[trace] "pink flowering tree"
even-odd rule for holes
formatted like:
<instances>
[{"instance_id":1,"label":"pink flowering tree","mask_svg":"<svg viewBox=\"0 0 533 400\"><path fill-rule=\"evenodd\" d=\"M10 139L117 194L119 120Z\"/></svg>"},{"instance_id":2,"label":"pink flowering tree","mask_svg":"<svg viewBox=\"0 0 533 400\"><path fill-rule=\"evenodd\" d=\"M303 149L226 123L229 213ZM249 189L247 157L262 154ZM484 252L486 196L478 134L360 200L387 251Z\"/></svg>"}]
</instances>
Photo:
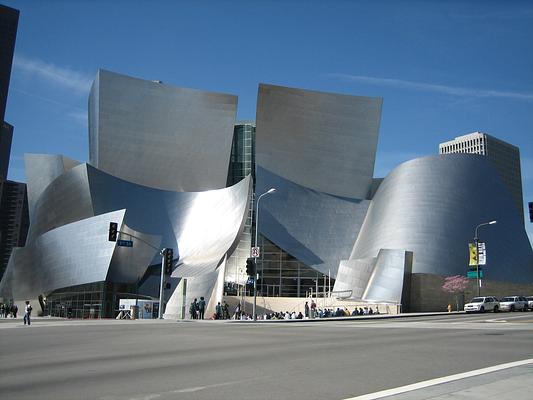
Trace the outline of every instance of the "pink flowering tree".
<instances>
[{"instance_id":1,"label":"pink flowering tree","mask_svg":"<svg viewBox=\"0 0 533 400\"><path fill-rule=\"evenodd\" d=\"M459 295L464 293L467 288L469 284L469 280L465 277L460 275L456 275L454 276L450 276L445 278L444 284L442 285L442 289L446 292L450 293L455 294L456 304L456 310L459 311Z\"/></svg>"}]
</instances>

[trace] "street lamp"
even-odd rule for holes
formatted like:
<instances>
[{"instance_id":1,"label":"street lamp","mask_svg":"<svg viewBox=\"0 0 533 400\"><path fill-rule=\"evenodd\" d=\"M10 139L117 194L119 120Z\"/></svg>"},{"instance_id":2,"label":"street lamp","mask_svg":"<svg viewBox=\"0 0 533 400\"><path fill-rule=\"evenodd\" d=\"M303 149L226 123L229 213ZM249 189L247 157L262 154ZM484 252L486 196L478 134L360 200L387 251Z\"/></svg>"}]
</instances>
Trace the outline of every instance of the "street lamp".
<instances>
[{"instance_id":1,"label":"street lamp","mask_svg":"<svg viewBox=\"0 0 533 400\"><path fill-rule=\"evenodd\" d=\"M268 194L274 193L277 190L274 188L270 188L268 191L260 195L257 199L256 204L255 227L255 236L254 247L258 248L257 247L258 243L258 224L259 212L258 214L259 206L259 202L262 197ZM254 292L253 315L253 320L256 321L257 319L256 309L257 287L257 279L258 275L257 266L257 254L254 254L254 264L255 268L254 285Z\"/></svg>"},{"instance_id":2,"label":"street lamp","mask_svg":"<svg viewBox=\"0 0 533 400\"><path fill-rule=\"evenodd\" d=\"M479 249L478 245L479 241L478 233L478 229L483 226L495 224L498 222L494 219L493 221L482 223L476 226L475 231L474 238L476 253L476 271L477 279L478 293L478 297L480 296L481 292L480 278L479 271Z\"/></svg>"}]
</instances>

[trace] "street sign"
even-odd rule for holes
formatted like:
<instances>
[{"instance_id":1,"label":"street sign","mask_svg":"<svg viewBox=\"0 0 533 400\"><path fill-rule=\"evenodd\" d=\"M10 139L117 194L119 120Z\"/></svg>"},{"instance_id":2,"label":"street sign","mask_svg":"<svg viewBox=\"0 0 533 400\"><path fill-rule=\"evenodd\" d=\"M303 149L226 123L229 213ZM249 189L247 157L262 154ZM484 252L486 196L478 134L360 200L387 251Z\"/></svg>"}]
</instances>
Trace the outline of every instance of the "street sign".
<instances>
[{"instance_id":1,"label":"street sign","mask_svg":"<svg viewBox=\"0 0 533 400\"><path fill-rule=\"evenodd\" d=\"M479 265L486 265L486 250L485 243L483 242L479 242L478 245L478 253Z\"/></svg>"},{"instance_id":2,"label":"street sign","mask_svg":"<svg viewBox=\"0 0 533 400\"><path fill-rule=\"evenodd\" d=\"M117 240L117 246L128 247L133 247L133 241L129 240Z\"/></svg>"},{"instance_id":3,"label":"street sign","mask_svg":"<svg viewBox=\"0 0 533 400\"><path fill-rule=\"evenodd\" d=\"M251 250L251 257L256 258L258 258L260 255L260 247L252 247Z\"/></svg>"},{"instance_id":4,"label":"street sign","mask_svg":"<svg viewBox=\"0 0 533 400\"><path fill-rule=\"evenodd\" d=\"M476 279L477 278L477 274L475 273L478 272L474 270L472 271L467 271L467 278L472 278ZM483 270L480 269L479 274L479 278L483 278Z\"/></svg>"}]
</instances>

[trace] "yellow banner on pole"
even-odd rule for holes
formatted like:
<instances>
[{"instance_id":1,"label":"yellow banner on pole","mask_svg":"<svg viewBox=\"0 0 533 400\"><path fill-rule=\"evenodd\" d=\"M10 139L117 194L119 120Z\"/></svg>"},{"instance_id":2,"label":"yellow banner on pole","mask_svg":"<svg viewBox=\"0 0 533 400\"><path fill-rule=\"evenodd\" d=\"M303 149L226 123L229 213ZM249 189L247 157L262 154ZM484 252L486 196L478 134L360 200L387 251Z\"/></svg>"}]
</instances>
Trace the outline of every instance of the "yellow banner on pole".
<instances>
[{"instance_id":1,"label":"yellow banner on pole","mask_svg":"<svg viewBox=\"0 0 533 400\"><path fill-rule=\"evenodd\" d=\"M477 251L475 243L469 243L469 256L470 254L469 261L469 266L476 266L477 264Z\"/></svg>"}]
</instances>

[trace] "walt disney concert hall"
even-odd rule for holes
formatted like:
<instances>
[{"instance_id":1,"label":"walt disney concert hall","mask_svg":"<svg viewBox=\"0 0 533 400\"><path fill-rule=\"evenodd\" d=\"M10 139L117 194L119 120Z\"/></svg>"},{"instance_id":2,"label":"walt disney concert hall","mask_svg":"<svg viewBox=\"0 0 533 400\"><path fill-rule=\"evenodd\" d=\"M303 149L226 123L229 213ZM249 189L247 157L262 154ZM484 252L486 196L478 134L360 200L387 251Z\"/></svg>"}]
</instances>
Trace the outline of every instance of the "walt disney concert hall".
<instances>
[{"instance_id":1,"label":"walt disney concert hall","mask_svg":"<svg viewBox=\"0 0 533 400\"><path fill-rule=\"evenodd\" d=\"M384 178L373 177L383 99L318 92L259 84L256 122L236 123L237 96L174 87L158 81L148 81L99 70L89 97L89 161L84 164L61 155L27 154L25 160L30 216L30 229L25 247L15 249L0 285L0 297L17 300L38 299L43 309L52 315L67 307L73 317L115 317L120 299L138 297L153 299L159 296L161 248L174 249L172 274L165 286L165 318L187 318L186 307L194 298L205 297L210 311L221 301L249 303L251 293L245 267L252 243L257 241L261 250L257 263L259 278L257 282L260 311L274 310L274 299L294 299L297 307L311 292L338 301L397 304L414 311L442 309L449 302L439 288L445 276L467 274L469 245L477 224L497 219L497 225L481 230L488 254L484 281L492 295L504 290L525 290L533 284L533 254L521 217L496 169L486 157L469 154L432 155L402 163ZM121 239L132 239L133 247L126 247L108 239L109 222L117 222ZM277 191L262 198L256 214L257 198L274 187Z\"/></svg>"}]
</instances>

